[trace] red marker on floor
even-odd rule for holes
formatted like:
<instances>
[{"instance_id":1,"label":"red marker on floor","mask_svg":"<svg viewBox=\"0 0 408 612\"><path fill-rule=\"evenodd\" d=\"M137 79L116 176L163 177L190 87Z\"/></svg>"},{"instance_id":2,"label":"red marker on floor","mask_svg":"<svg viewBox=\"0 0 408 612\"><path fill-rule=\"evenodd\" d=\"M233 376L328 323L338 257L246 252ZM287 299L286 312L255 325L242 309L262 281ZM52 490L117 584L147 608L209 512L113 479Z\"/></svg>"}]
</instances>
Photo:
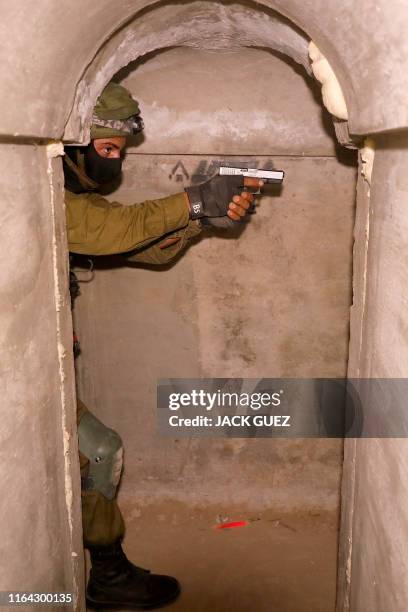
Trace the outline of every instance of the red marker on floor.
<instances>
[{"instance_id":1,"label":"red marker on floor","mask_svg":"<svg viewBox=\"0 0 408 612\"><path fill-rule=\"evenodd\" d=\"M228 529L246 526L250 523L249 522L244 520L245 521L238 521L223 523L215 526L216 529Z\"/></svg>"}]
</instances>

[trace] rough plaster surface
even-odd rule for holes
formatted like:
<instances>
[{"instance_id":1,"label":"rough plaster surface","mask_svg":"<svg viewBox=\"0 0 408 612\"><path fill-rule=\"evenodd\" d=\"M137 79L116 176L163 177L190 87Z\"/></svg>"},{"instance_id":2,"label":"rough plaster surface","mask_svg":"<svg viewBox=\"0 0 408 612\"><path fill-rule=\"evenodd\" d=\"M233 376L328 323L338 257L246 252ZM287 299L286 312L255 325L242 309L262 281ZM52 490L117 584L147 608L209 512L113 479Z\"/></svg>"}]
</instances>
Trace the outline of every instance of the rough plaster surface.
<instances>
[{"instance_id":1,"label":"rough plaster surface","mask_svg":"<svg viewBox=\"0 0 408 612\"><path fill-rule=\"evenodd\" d=\"M367 280L367 270L370 229L370 214L371 206L369 185L363 176L363 161L360 153L359 162L359 168L357 184L357 201L354 231L353 260L353 301L350 313L350 345L349 350L348 373L350 378L365 377L362 373L364 366L363 341L363 322L366 316Z\"/></svg>"},{"instance_id":2,"label":"rough plaster surface","mask_svg":"<svg viewBox=\"0 0 408 612\"><path fill-rule=\"evenodd\" d=\"M330 115L321 108L319 86L302 71L295 69L293 62L289 65L267 51L251 49L241 49L231 53L218 53L179 48L161 53L141 63L131 65L132 70L121 71L118 77L139 101L145 124L144 139L136 139L136 145L128 149L137 153L184 154L207 152L223 154L261 154L273 149L274 154L313 155L335 155L335 137ZM240 77L241 73L246 75L243 85ZM200 134L199 140L191 134Z\"/></svg>"},{"instance_id":3,"label":"rough plaster surface","mask_svg":"<svg viewBox=\"0 0 408 612\"><path fill-rule=\"evenodd\" d=\"M408 155L408 139L403 135L375 140L375 157L371 185L371 197L368 196L368 186L361 177L359 182L354 263L354 305L352 311L349 375L364 377L406 377L408 362L406 335L405 310L406 264L405 260L407 229L406 201L408 189L406 166ZM407 441L403 439L374 439L347 442L345 453L346 460L343 484L343 523L341 533L340 562L344 569L340 573L338 612L369 610L380 612L387 610L402 612L407 609L408 595L406 579L407 569L406 543L408 535L408 524L406 508L407 490ZM366 406L376 406L376 397L366 397ZM367 409L365 417L369 421L371 412Z\"/></svg>"},{"instance_id":4,"label":"rough plaster surface","mask_svg":"<svg viewBox=\"0 0 408 612\"><path fill-rule=\"evenodd\" d=\"M408 598L408 588L406 579L407 567L406 549L408 530L408 518L404 503L407 496L407 484L408 468L407 453L408 447L406 439L400 440L391 439L385 440L372 439L357 441L356 460L355 506L353 516L353 540L351 562L351 590L350 607L351 611L367 608L376 612L387 610L402 612L406 609Z\"/></svg>"},{"instance_id":5,"label":"rough plaster surface","mask_svg":"<svg viewBox=\"0 0 408 612\"><path fill-rule=\"evenodd\" d=\"M0 514L2 528L0 590L69 591L82 596L82 549L80 519L79 471L77 467L73 378L73 364L69 351L59 360L59 343L69 346L72 336L66 281L66 248L62 198L60 163L47 156L46 148L26 145L4 144L0 147L1 163L10 170L3 176L0 188L2 206L0 226L4 252L0 262L1 322L0 347L1 351L2 417L0 432L1 497ZM74 498L67 494L66 483L73 478Z\"/></svg>"},{"instance_id":6,"label":"rough plaster surface","mask_svg":"<svg viewBox=\"0 0 408 612\"><path fill-rule=\"evenodd\" d=\"M372 176L375 154L375 141L371 138L367 138L364 142L364 146L362 147L360 152L361 158L361 173L370 188L371 184ZM370 191L368 189L368 195L370 195Z\"/></svg>"},{"instance_id":7,"label":"rough plaster surface","mask_svg":"<svg viewBox=\"0 0 408 612\"><path fill-rule=\"evenodd\" d=\"M406 231L407 224L405 204L408 188L408 179L406 171L406 161L408 148L406 138L402 135L394 138L375 139L375 159L371 184L371 196L369 212L369 222L370 230L368 242L366 304L363 332L363 352L366 358L360 372L362 376L404 377L408 364L408 347L404 319L405 304L406 268L404 256L407 236ZM398 346L398 355L394 352Z\"/></svg>"},{"instance_id":8,"label":"rough plaster surface","mask_svg":"<svg viewBox=\"0 0 408 612\"><path fill-rule=\"evenodd\" d=\"M120 0L113 3L108 0L88 0L85 9L82 0L55 3L50 0L38 0L28 13L23 0L12 3L2 0L0 4L2 19L0 40L3 62L0 125L0 134L60 138L74 102L74 91L84 72L107 39L141 10L153 6L153 2ZM408 108L406 104L406 66L408 54L408 41L405 35L408 23L408 9L405 0L363 0L356 11L355 0L327 4L327 0L271 0L263 3L246 3L242 6L256 15L263 6L273 9L290 19L314 41L332 66L344 92L350 115L351 132L361 134L408 126ZM164 24L153 16L151 22L156 24L156 37L153 29L150 49L162 46L161 37ZM178 21L188 5L177 2L171 5L171 10ZM184 35L188 44L194 36L195 27ZM89 111L102 86L100 81L99 90L90 96ZM117 64L102 78L107 80L119 68ZM293 46L294 36L288 33L290 44L283 38L282 43ZM274 31L271 23L269 46L273 44ZM19 86L20 80L16 75L24 75L24 88ZM120 53L126 53L126 46L116 45ZM158 2L158 9L146 9L143 14L148 17L149 10L162 10ZM209 30L206 38L218 37L215 29L213 37ZM21 122L21 111L24 107L25 120ZM258 36L254 44L264 44ZM229 2L225 7L225 12L231 11ZM86 87L81 91L87 95ZM198 19L193 26L199 26Z\"/></svg>"},{"instance_id":9,"label":"rough plaster surface","mask_svg":"<svg viewBox=\"0 0 408 612\"><path fill-rule=\"evenodd\" d=\"M348 372L349 378L358 378L362 376L362 368L364 368L365 356L362 351L363 331L363 322L366 315L367 264L369 237L369 225L370 207L369 186L362 174L363 166L360 154L359 161L359 170L357 184L357 201L354 234L353 261L353 302L350 312L350 344L349 351ZM339 549L337 612L350 612L350 586L352 574L351 557L353 542L353 518L354 514L356 453L357 439L346 439L344 446L344 459L342 476L341 515Z\"/></svg>"},{"instance_id":10,"label":"rough plaster surface","mask_svg":"<svg viewBox=\"0 0 408 612\"><path fill-rule=\"evenodd\" d=\"M342 90L337 78L333 70L328 61L320 51L312 40L309 45L309 55L312 62L312 67L313 73L316 78L322 85L322 96L324 105L332 115L339 119L344 120L348 120L348 113L346 104Z\"/></svg>"},{"instance_id":11,"label":"rough plaster surface","mask_svg":"<svg viewBox=\"0 0 408 612\"><path fill-rule=\"evenodd\" d=\"M50 206L52 217L52 257L54 281L54 293L56 317L57 348L60 384L61 424L64 462L64 487L69 533L69 548L71 565L73 574L72 589L75 604L74 609L82 609L84 592L83 576L82 531L80 517L80 485L76 417L76 401L72 352L72 325L71 302L67 284L68 272L67 246L63 197L64 196L60 158L64 153L63 142L55 142L46 145Z\"/></svg>"}]
</instances>

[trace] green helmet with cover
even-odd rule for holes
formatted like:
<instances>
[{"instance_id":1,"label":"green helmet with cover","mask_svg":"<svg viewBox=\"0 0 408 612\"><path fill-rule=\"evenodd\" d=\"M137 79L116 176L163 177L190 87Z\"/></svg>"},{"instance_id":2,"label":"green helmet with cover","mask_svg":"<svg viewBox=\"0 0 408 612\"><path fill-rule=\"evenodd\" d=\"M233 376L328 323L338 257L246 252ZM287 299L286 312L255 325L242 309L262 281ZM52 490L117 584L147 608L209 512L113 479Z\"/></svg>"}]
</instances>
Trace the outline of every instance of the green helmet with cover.
<instances>
[{"instance_id":1,"label":"green helmet with cover","mask_svg":"<svg viewBox=\"0 0 408 612\"><path fill-rule=\"evenodd\" d=\"M139 104L132 97L128 90L122 86L111 81L104 89L98 98L94 110L90 134L92 139L103 138L107 138L113 136L127 136L135 134L143 130L143 122L140 116L140 111Z\"/></svg>"}]
</instances>

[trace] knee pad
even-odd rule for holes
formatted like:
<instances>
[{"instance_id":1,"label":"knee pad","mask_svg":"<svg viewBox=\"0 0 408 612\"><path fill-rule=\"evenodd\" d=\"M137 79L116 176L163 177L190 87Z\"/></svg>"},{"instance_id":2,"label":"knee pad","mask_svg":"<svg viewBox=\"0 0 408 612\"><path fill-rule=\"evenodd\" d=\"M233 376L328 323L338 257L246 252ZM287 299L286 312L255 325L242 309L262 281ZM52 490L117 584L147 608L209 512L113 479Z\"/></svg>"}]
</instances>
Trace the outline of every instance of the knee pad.
<instances>
[{"instance_id":1,"label":"knee pad","mask_svg":"<svg viewBox=\"0 0 408 612\"><path fill-rule=\"evenodd\" d=\"M109 500L114 499L120 478L123 462L123 450L122 441L119 435L114 431L107 427L90 412L87 411L82 417L78 426L79 451L89 460L89 471L85 482L83 486L84 490L97 490Z\"/></svg>"}]
</instances>

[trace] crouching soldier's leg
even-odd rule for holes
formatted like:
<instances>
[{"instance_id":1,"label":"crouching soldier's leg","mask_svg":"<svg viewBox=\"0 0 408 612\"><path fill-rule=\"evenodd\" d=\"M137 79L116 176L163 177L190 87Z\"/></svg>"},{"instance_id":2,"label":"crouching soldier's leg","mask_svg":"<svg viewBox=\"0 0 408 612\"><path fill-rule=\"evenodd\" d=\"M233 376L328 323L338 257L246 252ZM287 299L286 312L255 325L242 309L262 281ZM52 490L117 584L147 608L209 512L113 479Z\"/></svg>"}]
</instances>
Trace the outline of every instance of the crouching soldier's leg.
<instances>
[{"instance_id":1,"label":"crouching soldier's leg","mask_svg":"<svg viewBox=\"0 0 408 612\"><path fill-rule=\"evenodd\" d=\"M146 608L159 607L175 599L181 591L177 580L168 576L156 575L134 565L127 559L120 544L124 534L124 522L115 498L122 469L123 457L122 441L117 433L103 424L78 399L78 429L81 475L82 514L84 546L89 549L92 564L87 591L87 602L90 607L107 607Z\"/></svg>"}]
</instances>

